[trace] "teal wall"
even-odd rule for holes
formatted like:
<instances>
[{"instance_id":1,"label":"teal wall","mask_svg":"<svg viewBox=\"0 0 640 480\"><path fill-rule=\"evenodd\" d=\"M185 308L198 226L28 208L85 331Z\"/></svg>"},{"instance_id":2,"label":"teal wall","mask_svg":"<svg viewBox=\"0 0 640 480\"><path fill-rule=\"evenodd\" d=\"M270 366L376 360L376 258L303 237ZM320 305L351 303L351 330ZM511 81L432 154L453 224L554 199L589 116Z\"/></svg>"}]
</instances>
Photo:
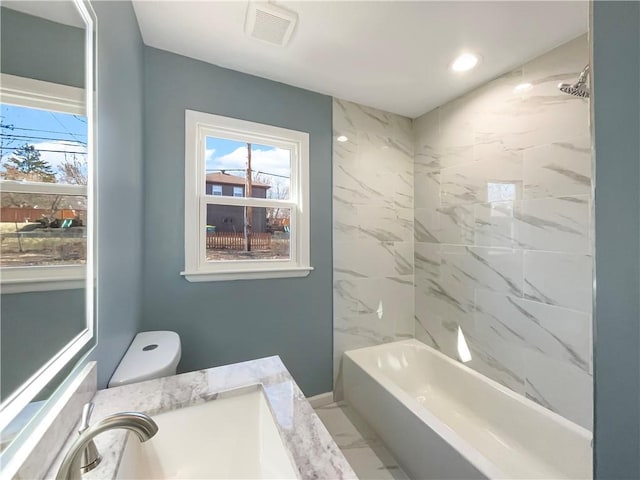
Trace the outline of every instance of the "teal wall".
<instances>
[{"instance_id":1,"label":"teal wall","mask_svg":"<svg viewBox=\"0 0 640 480\"><path fill-rule=\"evenodd\" d=\"M593 56L592 73L595 144L595 173L596 289L594 319L594 361L595 407L594 442L595 479L640 479L640 2L596 2L592 4L592 22Z\"/></svg>"},{"instance_id":2,"label":"teal wall","mask_svg":"<svg viewBox=\"0 0 640 480\"><path fill-rule=\"evenodd\" d=\"M98 289L97 302L98 324L98 343L95 357L98 362L98 381L100 389L105 386L139 328L142 297L143 176L143 44L132 4L128 1L92 1L98 20L98 45L97 98L98 117L97 126L98 166L97 173Z\"/></svg>"},{"instance_id":3,"label":"teal wall","mask_svg":"<svg viewBox=\"0 0 640 480\"><path fill-rule=\"evenodd\" d=\"M2 72L45 81L83 88L85 80L84 73L84 47L85 41L83 29L57 23L2 7L0 11L0 30L1 34L0 51L0 56L2 63Z\"/></svg>"},{"instance_id":4,"label":"teal wall","mask_svg":"<svg viewBox=\"0 0 640 480\"><path fill-rule=\"evenodd\" d=\"M85 325L85 302L83 290L62 290L60 291L36 292L25 294L3 294L0 303L1 332L0 337L0 393L3 400L12 393L73 338L81 332Z\"/></svg>"},{"instance_id":5,"label":"teal wall","mask_svg":"<svg viewBox=\"0 0 640 480\"><path fill-rule=\"evenodd\" d=\"M145 158L144 179L144 203L143 330L167 329L176 331L182 338L183 350L179 371L187 371L279 354L307 396L332 390L331 180L332 102L330 97L226 69L145 46L144 123ZM308 132L310 136L311 263L315 270L306 278L222 282L190 283L179 275L184 268L184 126L185 108Z\"/></svg>"}]
</instances>

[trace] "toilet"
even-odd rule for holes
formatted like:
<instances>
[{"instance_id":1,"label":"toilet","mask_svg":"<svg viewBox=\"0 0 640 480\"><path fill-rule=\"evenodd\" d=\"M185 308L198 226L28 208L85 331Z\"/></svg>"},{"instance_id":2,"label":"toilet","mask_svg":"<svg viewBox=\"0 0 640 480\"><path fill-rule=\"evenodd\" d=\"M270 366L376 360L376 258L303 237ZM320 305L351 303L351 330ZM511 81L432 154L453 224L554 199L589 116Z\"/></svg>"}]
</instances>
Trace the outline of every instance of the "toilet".
<instances>
[{"instance_id":1,"label":"toilet","mask_svg":"<svg viewBox=\"0 0 640 480\"><path fill-rule=\"evenodd\" d=\"M181 357L181 347L180 338L177 333L170 331L150 331L138 333L135 337L110 380L108 384L108 388L116 387L138 382L174 375Z\"/></svg>"}]
</instances>

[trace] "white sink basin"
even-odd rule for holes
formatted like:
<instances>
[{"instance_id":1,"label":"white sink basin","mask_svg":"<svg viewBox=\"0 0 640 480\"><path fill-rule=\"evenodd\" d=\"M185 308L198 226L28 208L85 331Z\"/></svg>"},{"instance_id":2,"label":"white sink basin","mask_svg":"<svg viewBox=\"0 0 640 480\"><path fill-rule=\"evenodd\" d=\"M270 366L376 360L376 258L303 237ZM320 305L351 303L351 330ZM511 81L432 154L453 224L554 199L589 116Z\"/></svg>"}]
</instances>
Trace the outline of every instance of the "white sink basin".
<instances>
[{"instance_id":1,"label":"white sink basin","mask_svg":"<svg viewBox=\"0 0 640 480\"><path fill-rule=\"evenodd\" d=\"M170 411L152 416L160 428L158 432L152 439L144 443L139 442L135 434L129 433L117 477L119 479L297 479L296 470L281 439L271 412L261 388L257 387L240 393L225 394L223 398L201 404Z\"/></svg>"}]
</instances>

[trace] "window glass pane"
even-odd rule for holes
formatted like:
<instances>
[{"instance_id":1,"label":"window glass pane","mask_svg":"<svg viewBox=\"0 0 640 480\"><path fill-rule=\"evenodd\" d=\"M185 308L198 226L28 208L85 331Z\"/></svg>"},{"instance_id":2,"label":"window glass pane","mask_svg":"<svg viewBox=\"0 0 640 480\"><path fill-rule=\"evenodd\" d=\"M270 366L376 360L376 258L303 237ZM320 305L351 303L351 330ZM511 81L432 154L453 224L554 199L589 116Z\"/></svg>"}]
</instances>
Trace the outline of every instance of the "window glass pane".
<instances>
[{"instance_id":1,"label":"window glass pane","mask_svg":"<svg viewBox=\"0 0 640 480\"><path fill-rule=\"evenodd\" d=\"M211 185L211 194L215 196L221 196L222 194L222 186L220 185Z\"/></svg>"},{"instance_id":2,"label":"window glass pane","mask_svg":"<svg viewBox=\"0 0 640 480\"><path fill-rule=\"evenodd\" d=\"M87 200L86 196L78 196L50 194L14 193L0 192L0 266L29 266L82 264L86 263L86 230Z\"/></svg>"},{"instance_id":3,"label":"window glass pane","mask_svg":"<svg viewBox=\"0 0 640 480\"><path fill-rule=\"evenodd\" d=\"M206 248L207 260L212 261L290 259L290 208L273 208L220 205L207 205Z\"/></svg>"},{"instance_id":4,"label":"window glass pane","mask_svg":"<svg viewBox=\"0 0 640 480\"><path fill-rule=\"evenodd\" d=\"M271 146L237 141L214 137L206 137L205 161L206 191L208 195L219 195L214 191L219 188L221 196L242 196L258 198L283 199L289 199L291 168L291 154L289 150ZM250 183L247 178L252 178Z\"/></svg>"},{"instance_id":5,"label":"window glass pane","mask_svg":"<svg viewBox=\"0 0 640 480\"><path fill-rule=\"evenodd\" d=\"M0 104L0 178L11 180L23 180L27 181L87 185L87 119L83 116L4 104Z\"/></svg>"}]
</instances>

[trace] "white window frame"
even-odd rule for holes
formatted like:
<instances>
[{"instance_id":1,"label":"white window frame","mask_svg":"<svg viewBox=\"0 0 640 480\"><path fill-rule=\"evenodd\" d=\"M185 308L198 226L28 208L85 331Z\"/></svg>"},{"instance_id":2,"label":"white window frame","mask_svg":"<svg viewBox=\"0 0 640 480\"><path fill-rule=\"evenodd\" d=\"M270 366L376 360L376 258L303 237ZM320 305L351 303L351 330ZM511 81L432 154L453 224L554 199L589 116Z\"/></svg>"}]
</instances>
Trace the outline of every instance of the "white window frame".
<instances>
[{"instance_id":1,"label":"white window frame","mask_svg":"<svg viewBox=\"0 0 640 480\"><path fill-rule=\"evenodd\" d=\"M309 208L309 137L308 133L211 114L185 110L185 269L181 274L190 282L297 277L307 276L311 272L309 246L310 241ZM290 196L289 200L206 195L205 143L208 136L244 142L268 145L291 150L291 173ZM289 208L291 213L290 260L274 260L206 261L206 221L207 205L250 206L268 208Z\"/></svg>"},{"instance_id":2,"label":"white window frame","mask_svg":"<svg viewBox=\"0 0 640 480\"><path fill-rule=\"evenodd\" d=\"M244 197L244 188L240 186L233 186L233 197L240 198Z\"/></svg>"},{"instance_id":3,"label":"white window frame","mask_svg":"<svg viewBox=\"0 0 640 480\"><path fill-rule=\"evenodd\" d=\"M211 195L216 196L222 196L223 194L223 189L222 185L214 184L212 186L212 191Z\"/></svg>"},{"instance_id":4,"label":"white window frame","mask_svg":"<svg viewBox=\"0 0 640 480\"><path fill-rule=\"evenodd\" d=\"M11 105L86 116L86 94L84 89L6 74L0 74L0 103ZM76 265L2 267L0 282L3 293L16 293L73 289L85 288L87 265ZM5 180L0 180L0 191L10 193L34 193L76 196L88 196L88 188L84 185L75 185Z\"/></svg>"}]
</instances>

